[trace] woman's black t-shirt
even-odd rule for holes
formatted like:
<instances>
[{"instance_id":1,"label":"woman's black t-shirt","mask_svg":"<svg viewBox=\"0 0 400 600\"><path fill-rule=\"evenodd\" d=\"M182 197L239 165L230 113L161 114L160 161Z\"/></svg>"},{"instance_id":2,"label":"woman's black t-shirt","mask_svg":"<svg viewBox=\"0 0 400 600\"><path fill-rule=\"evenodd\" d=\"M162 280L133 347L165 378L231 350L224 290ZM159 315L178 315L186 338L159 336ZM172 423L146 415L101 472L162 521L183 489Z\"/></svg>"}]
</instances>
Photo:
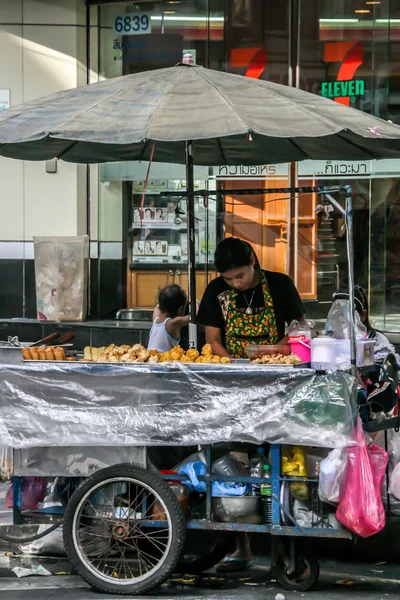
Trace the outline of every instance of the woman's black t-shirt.
<instances>
[{"instance_id":1,"label":"woman's black t-shirt","mask_svg":"<svg viewBox=\"0 0 400 600\"><path fill-rule=\"evenodd\" d=\"M300 319L304 315L305 311L299 294L291 278L283 273L267 271L263 271L272 297L278 332L279 340L285 336L285 325L296 319ZM201 325L225 329L225 323L219 300L219 296L231 288L221 276L210 282L206 289L200 305L197 320ZM245 312L252 298L251 306L254 313L261 312L265 307L261 281L256 287L245 292L236 292L236 308L241 312Z\"/></svg>"}]
</instances>

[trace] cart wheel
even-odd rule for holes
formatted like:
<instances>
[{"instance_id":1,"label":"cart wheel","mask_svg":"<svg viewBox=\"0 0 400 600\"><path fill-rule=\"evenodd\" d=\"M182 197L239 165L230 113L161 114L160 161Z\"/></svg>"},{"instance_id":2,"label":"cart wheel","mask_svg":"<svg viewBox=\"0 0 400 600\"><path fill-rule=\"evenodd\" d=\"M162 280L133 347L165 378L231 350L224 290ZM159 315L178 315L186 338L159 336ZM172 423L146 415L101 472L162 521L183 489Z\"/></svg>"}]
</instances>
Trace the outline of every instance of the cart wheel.
<instances>
[{"instance_id":1,"label":"cart wheel","mask_svg":"<svg viewBox=\"0 0 400 600\"><path fill-rule=\"evenodd\" d=\"M186 542L182 559L175 570L176 573L198 575L216 566L229 553L230 545L226 536L218 536L213 532L194 531L188 530L186 537Z\"/></svg>"},{"instance_id":2,"label":"cart wheel","mask_svg":"<svg viewBox=\"0 0 400 600\"><path fill-rule=\"evenodd\" d=\"M185 539L185 524L183 512L175 495L164 481L142 469L126 464L103 469L84 481L73 494L67 506L64 519L64 543L69 558L85 581L98 590L103 592L126 595L143 594L160 585L172 573L181 557Z\"/></svg>"},{"instance_id":3,"label":"cart wheel","mask_svg":"<svg viewBox=\"0 0 400 600\"><path fill-rule=\"evenodd\" d=\"M299 554L297 557L297 563L295 573L288 574L285 564L281 556L278 556L275 563L274 572L275 577L278 582L284 589L292 591L306 591L311 589L317 582L319 575L319 562L313 555L305 555L303 556Z\"/></svg>"}]
</instances>

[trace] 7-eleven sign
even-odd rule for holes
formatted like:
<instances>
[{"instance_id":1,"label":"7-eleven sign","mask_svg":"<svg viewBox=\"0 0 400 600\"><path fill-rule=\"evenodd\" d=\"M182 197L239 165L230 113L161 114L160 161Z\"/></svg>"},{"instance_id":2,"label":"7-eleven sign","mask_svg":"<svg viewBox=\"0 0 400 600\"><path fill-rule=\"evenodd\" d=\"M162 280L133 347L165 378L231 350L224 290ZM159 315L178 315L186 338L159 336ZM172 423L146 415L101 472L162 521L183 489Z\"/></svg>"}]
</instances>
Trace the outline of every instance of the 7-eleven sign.
<instances>
[{"instance_id":1,"label":"7-eleven sign","mask_svg":"<svg viewBox=\"0 0 400 600\"><path fill-rule=\"evenodd\" d=\"M357 70L363 63L363 42L351 41L349 42L327 42L324 46L324 63L341 63L336 81L324 81L321 85L321 95L331 98L336 102L349 106L351 97L363 96L365 93L365 82L361 79L354 79Z\"/></svg>"}]
</instances>

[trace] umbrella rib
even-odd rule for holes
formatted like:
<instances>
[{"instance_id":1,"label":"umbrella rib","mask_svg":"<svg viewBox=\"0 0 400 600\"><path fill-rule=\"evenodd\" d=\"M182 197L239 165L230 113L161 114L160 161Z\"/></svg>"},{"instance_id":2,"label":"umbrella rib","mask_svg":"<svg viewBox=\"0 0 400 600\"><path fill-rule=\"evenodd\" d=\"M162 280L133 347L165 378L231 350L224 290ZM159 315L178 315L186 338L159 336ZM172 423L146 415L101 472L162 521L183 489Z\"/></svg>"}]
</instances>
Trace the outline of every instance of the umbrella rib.
<instances>
[{"instance_id":1,"label":"umbrella rib","mask_svg":"<svg viewBox=\"0 0 400 600\"><path fill-rule=\"evenodd\" d=\"M57 155L57 159L61 159L70 149L80 142L80 140L76 140L70 144L61 152ZM52 139L56 139L58 138L54 138Z\"/></svg>"},{"instance_id":2,"label":"umbrella rib","mask_svg":"<svg viewBox=\"0 0 400 600\"><path fill-rule=\"evenodd\" d=\"M180 71L178 69L177 72L175 76L171 81L169 86L165 88L164 89L164 93L156 108L154 109L152 118L147 128L147 132L146 139L148 139L149 138L148 133L150 130L157 114L164 102L167 95L167 94L172 86L175 85L176 81L180 75ZM150 139L152 139L151 136Z\"/></svg>"},{"instance_id":3,"label":"umbrella rib","mask_svg":"<svg viewBox=\"0 0 400 600\"><path fill-rule=\"evenodd\" d=\"M254 81L257 86L267 90L276 96L281 100L286 100L290 103L308 112L312 117L316 117L320 119L324 122L329 124L333 124L340 127L336 133L348 129L338 124L336 120L330 117L328 118L321 114L319 110L315 109L311 110L305 105L300 103L296 100L283 95L279 93L270 87L265 88L261 85L259 80L254 79Z\"/></svg>"},{"instance_id":4,"label":"umbrella rib","mask_svg":"<svg viewBox=\"0 0 400 600\"><path fill-rule=\"evenodd\" d=\"M225 101L232 109L243 123L245 123L246 126L249 132L253 130L252 129L245 119L242 117L238 111L219 88L211 81L205 77L203 73L199 70L195 72L211 85L214 89Z\"/></svg>"},{"instance_id":5,"label":"umbrella rib","mask_svg":"<svg viewBox=\"0 0 400 600\"><path fill-rule=\"evenodd\" d=\"M310 158L308 154L299 146L299 144L294 141L294 138L287 138L296 149L303 155L305 159L309 159Z\"/></svg>"},{"instance_id":6,"label":"umbrella rib","mask_svg":"<svg viewBox=\"0 0 400 600\"><path fill-rule=\"evenodd\" d=\"M371 154L371 153L357 143L350 140L343 136L343 132L337 134L340 139L344 140L346 143L351 145L355 147L359 150L360 150L366 154L366 156L365 160L377 160ZM385 140L390 141L394 138L384 138ZM362 137L362 139L367 139L365 140L371 139ZM354 132L350 132L356 135Z\"/></svg>"},{"instance_id":7,"label":"umbrella rib","mask_svg":"<svg viewBox=\"0 0 400 600\"><path fill-rule=\"evenodd\" d=\"M222 145L220 138L217 138L217 143L219 148L225 165L229 164L228 163Z\"/></svg>"}]
</instances>

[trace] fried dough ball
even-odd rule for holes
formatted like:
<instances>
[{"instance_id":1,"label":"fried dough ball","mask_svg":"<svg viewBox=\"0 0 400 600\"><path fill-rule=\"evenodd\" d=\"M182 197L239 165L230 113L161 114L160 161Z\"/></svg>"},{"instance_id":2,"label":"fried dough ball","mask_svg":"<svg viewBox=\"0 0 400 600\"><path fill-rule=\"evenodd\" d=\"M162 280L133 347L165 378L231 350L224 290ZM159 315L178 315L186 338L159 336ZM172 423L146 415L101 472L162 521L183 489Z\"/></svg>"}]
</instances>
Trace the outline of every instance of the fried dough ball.
<instances>
[{"instance_id":1,"label":"fried dough ball","mask_svg":"<svg viewBox=\"0 0 400 600\"><path fill-rule=\"evenodd\" d=\"M151 355L148 361L150 363L158 363L160 359L159 358L158 354L156 355Z\"/></svg>"},{"instance_id":2,"label":"fried dough ball","mask_svg":"<svg viewBox=\"0 0 400 600\"><path fill-rule=\"evenodd\" d=\"M131 348L131 352L134 353L139 353L146 349L140 344L136 344Z\"/></svg>"},{"instance_id":3,"label":"fried dough ball","mask_svg":"<svg viewBox=\"0 0 400 600\"><path fill-rule=\"evenodd\" d=\"M110 344L105 350L105 354L111 354L115 348L116 347L115 344Z\"/></svg>"},{"instance_id":4,"label":"fried dough ball","mask_svg":"<svg viewBox=\"0 0 400 600\"><path fill-rule=\"evenodd\" d=\"M221 357L217 355L213 355L211 361L213 363L221 363Z\"/></svg>"},{"instance_id":5,"label":"fried dough ball","mask_svg":"<svg viewBox=\"0 0 400 600\"><path fill-rule=\"evenodd\" d=\"M211 344L205 344L202 349L201 353L203 356L206 355L212 355L212 349Z\"/></svg>"},{"instance_id":6,"label":"fried dough ball","mask_svg":"<svg viewBox=\"0 0 400 600\"><path fill-rule=\"evenodd\" d=\"M131 359L131 355L129 353L125 353L125 354L121 356L121 362L129 362Z\"/></svg>"},{"instance_id":7,"label":"fried dough ball","mask_svg":"<svg viewBox=\"0 0 400 600\"><path fill-rule=\"evenodd\" d=\"M185 353L185 351L178 345L179 346L176 346L170 351L178 355L180 359Z\"/></svg>"},{"instance_id":8,"label":"fried dough ball","mask_svg":"<svg viewBox=\"0 0 400 600\"><path fill-rule=\"evenodd\" d=\"M226 364L230 363L231 361L232 360L228 357L221 357L221 363Z\"/></svg>"},{"instance_id":9,"label":"fried dough ball","mask_svg":"<svg viewBox=\"0 0 400 600\"><path fill-rule=\"evenodd\" d=\"M158 357L160 354L158 350L149 350L150 355L151 357L156 356Z\"/></svg>"},{"instance_id":10,"label":"fried dough ball","mask_svg":"<svg viewBox=\"0 0 400 600\"><path fill-rule=\"evenodd\" d=\"M190 363L194 362L194 359L186 354L187 355L182 356L182 359L181 357L180 362L185 363Z\"/></svg>"},{"instance_id":11,"label":"fried dough ball","mask_svg":"<svg viewBox=\"0 0 400 600\"><path fill-rule=\"evenodd\" d=\"M195 360L199 357L199 353L196 349L192 348L190 348L186 353L186 355L194 360Z\"/></svg>"},{"instance_id":12,"label":"fried dough ball","mask_svg":"<svg viewBox=\"0 0 400 600\"><path fill-rule=\"evenodd\" d=\"M160 357L160 362L170 362L171 360L171 356L170 352L164 352L166 353L162 353Z\"/></svg>"},{"instance_id":13,"label":"fried dough ball","mask_svg":"<svg viewBox=\"0 0 400 600\"><path fill-rule=\"evenodd\" d=\"M149 359L150 355L150 354L147 350L143 350L143 351L139 353L137 357L140 363L141 362L145 362Z\"/></svg>"},{"instance_id":14,"label":"fried dough ball","mask_svg":"<svg viewBox=\"0 0 400 600\"><path fill-rule=\"evenodd\" d=\"M200 356L193 362L198 363L203 363L203 358L204 357Z\"/></svg>"}]
</instances>

